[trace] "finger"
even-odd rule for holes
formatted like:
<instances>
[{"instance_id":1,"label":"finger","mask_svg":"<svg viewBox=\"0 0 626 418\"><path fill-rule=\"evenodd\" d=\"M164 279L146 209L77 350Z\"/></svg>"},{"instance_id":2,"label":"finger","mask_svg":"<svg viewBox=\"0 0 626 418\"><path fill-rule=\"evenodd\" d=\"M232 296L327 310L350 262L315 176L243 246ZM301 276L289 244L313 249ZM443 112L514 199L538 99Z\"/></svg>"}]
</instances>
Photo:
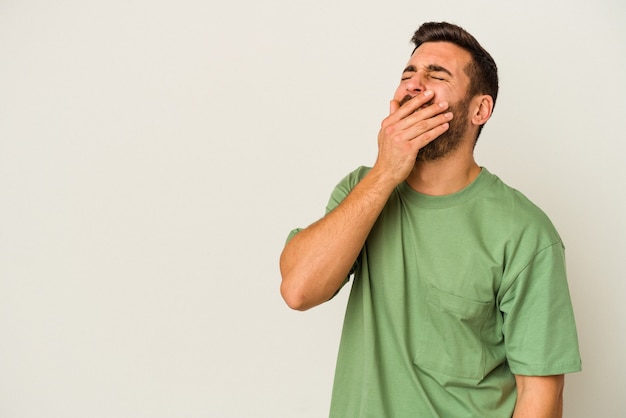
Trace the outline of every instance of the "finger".
<instances>
[{"instance_id":1,"label":"finger","mask_svg":"<svg viewBox=\"0 0 626 418\"><path fill-rule=\"evenodd\" d=\"M383 122L386 124L394 123L407 117L411 115L419 108L431 100L434 94L432 90L427 90L422 93L412 98L402 105L398 107L395 111L391 112L390 116Z\"/></svg>"},{"instance_id":2,"label":"finger","mask_svg":"<svg viewBox=\"0 0 626 418\"><path fill-rule=\"evenodd\" d=\"M426 90L418 95L412 98L406 102L401 106L402 111L401 112L402 118L412 114L421 107L423 106L433 99L435 93L431 90Z\"/></svg>"},{"instance_id":3,"label":"finger","mask_svg":"<svg viewBox=\"0 0 626 418\"><path fill-rule=\"evenodd\" d=\"M427 131L420 135L411 142L411 144L414 144L414 148L421 149L444 133L449 129L449 123L445 123L435 126L432 130Z\"/></svg>"},{"instance_id":4,"label":"finger","mask_svg":"<svg viewBox=\"0 0 626 418\"><path fill-rule=\"evenodd\" d=\"M398 122L398 128L402 130L411 129L412 126L415 125L441 114L447 110L449 106L448 102L443 102L429 105L424 107L420 107L410 115L399 121Z\"/></svg>"},{"instance_id":5,"label":"finger","mask_svg":"<svg viewBox=\"0 0 626 418\"><path fill-rule=\"evenodd\" d=\"M414 125L409 129L405 130L402 134L403 139L409 141L414 141L420 144L420 148L435 139L449 129L449 122L453 117L452 112L446 112L422 121Z\"/></svg>"},{"instance_id":6,"label":"finger","mask_svg":"<svg viewBox=\"0 0 626 418\"><path fill-rule=\"evenodd\" d=\"M392 114L396 111L397 111L400 106L400 104L398 101L394 100L393 99L390 103L390 110L389 114L391 115Z\"/></svg>"},{"instance_id":7,"label":"finger","mask_svg":"<svg viewBox=\"0 0 626 418\"><path fill-rule=\"evenodd\" d=\"M439 137L446 132L449 128L449 123L443 123L423 133L417 137L413 140L406 142L409 147L411 155L417 155L419 151L431 142Z\"/></svg>"}]
</instances>

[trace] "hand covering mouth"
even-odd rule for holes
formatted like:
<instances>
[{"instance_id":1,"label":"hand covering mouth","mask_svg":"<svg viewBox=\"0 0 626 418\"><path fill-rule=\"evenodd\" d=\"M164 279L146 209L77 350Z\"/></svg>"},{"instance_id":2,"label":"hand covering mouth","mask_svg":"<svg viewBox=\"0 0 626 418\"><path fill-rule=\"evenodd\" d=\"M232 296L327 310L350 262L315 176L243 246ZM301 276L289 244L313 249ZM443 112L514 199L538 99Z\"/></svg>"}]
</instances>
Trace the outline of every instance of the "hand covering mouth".
<instances>
[{"instance_id":1,"label":"hand covering mouth","mask_svg":"<svg viewBox=\"0 0 626 418\"><path fill-rule=\"evenodd\" d=\"M414 98L418 96L415 96L405 95L400 102L400 106L404 105L405 103ZM433 104L434 102L435 101L431 100L430 101L424 104L415 110L416 111L423 109Z\"/></svg>"}]
</instances>

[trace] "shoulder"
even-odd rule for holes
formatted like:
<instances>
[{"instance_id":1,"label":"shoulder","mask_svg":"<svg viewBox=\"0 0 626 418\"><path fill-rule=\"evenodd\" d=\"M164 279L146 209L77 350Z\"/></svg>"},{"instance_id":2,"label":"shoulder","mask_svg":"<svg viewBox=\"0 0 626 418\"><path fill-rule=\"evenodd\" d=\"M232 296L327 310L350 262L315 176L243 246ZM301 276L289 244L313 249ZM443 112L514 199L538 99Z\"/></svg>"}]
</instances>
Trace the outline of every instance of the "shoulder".
<instances>
[{"instance_id":1,"label":"shoulder","mask_svg":"<svg viewBox=\"0 0 626 418\"><path fill-rule=\"evenodd\" d=\"M493 210L486 210L484 215L488 220L490 227L498 231L497 235L502 239L502 254L505 267L504 288L508 288L518 275L531 264L539 260L538 256L542 254L552 260L549 264L560 264L563 257L564 246L557 230L548 215L536 204L518 190L506 184L495 176L485 191L485 199L481 199L493 207Z\"/></svg>"},{"instance_id":2,"label":"shoulder","mask_svg":"<svg viewBox=\"0 0 626 418\"><path fill-rule=\"evenodd\" d=\"M486 192L487 199L498 203L497 206L499 211L514 225L529 232L529 230L535 230L552 237L549 240L553 243L558 242L560 238L552 222L549 217L537 204L532 201L523 193L515 188L511 187L494 174L488 173L492 177Z\"/></svg>"}]
</instances>

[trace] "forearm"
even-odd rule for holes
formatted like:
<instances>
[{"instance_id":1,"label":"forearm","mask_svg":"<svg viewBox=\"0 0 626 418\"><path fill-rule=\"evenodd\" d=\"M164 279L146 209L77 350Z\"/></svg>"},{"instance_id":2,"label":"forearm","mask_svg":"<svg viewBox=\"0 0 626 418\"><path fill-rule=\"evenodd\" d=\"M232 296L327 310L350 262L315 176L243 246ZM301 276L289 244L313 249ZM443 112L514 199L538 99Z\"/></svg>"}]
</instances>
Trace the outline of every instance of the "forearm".
<instances>
[{"instance_id":1,"label":"forearm","mask_svg":"<svg viewBox=\"0 0 626 418\"><path fill-rule=\"evenodd\" d=\"M562 418L564 375L550 376L522 376L516 375L516 379L518 395L513 418Z\"/></svg>"},{"instance_id":2,"label":"forearm","mask_svg":"<svg viewBox=\"0 0 626 418\"><path fill-rule=\"evenodd\" d=\"M345 279L359 254L370 231L388 199L395 184L373 169L355 187L339 206L320 220L297 234L285 247L281 255L280 264L282 278L281 293L288 305L294 309L305 310L327 301L335 294Z\"/></svg>"}]
</instances>

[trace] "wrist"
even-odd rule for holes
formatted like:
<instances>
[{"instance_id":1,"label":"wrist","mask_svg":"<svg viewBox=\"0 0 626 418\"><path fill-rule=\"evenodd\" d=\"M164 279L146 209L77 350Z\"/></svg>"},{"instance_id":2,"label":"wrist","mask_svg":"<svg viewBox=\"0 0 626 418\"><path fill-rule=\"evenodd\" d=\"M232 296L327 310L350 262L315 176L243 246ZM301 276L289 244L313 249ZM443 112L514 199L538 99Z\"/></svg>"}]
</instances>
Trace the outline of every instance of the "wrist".
<instances>
[{"instance_id":1,"label":"wrist","mask_svg":"<svg viewBox=\"0 0 626 418\"><path fill-rule=\"evenodd\" d=\"M363 180L379 193L388 197L396 187L405 180L405 178L401 178L393 174L391 171L375 165L365 177Z\"/></svg>"}]
</instances>

